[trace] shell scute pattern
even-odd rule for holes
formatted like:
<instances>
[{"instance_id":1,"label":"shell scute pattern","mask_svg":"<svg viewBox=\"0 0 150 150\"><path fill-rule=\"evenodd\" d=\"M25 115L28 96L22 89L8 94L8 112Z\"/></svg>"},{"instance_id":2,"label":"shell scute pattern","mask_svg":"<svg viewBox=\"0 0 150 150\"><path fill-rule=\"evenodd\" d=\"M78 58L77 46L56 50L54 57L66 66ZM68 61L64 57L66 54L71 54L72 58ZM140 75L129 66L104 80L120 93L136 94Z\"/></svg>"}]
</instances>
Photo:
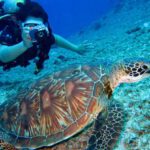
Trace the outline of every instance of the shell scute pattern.
<instances>
[{"instance_id":1,"label":"shell scute pattern","mask_svg":"<svg viewBox=\"0 0 150 150\"><path fill-rule=\"evenodd\" d=\"M19 145L30 145L34 146L35 142L42 146L42 143L49 143L53 144L71 136L83 129L87 125L94 120L98 113L102 109L97 100L103 90L103 85L101 77L105 75L100 67L95 67L85 66L83 67L79 66L74 69L67 70L62 72L58 72L51 76L41 79L31 86L31 88L28 93L24 94L27 96L20 95L16 98L20 98L8 109L6 106L6 112L5 116L5 121L9 121L8 126L3 126L3 128L16 136L16 142ZM18 135L21 138L17 138Z\"/></svg>"}]
</instances>

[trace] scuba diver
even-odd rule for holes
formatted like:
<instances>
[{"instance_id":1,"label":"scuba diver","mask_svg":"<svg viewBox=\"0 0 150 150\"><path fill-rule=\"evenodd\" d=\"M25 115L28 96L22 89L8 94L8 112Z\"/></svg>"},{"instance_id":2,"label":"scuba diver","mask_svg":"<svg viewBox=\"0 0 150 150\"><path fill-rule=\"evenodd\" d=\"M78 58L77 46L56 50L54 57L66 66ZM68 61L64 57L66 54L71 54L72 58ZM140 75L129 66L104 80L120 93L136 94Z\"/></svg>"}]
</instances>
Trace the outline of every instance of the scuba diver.
<instances>
[{"instance_id":1,"label":"scuba diver","mask_svg":"<svg viewBox=\"0 0 150 150\"><path fill-rule=\"evenodd\" d=\"M60 36L56 34L53 34L48 21L48 16L46 12L44 10L37 2L33 2L29 0L0 0L0 66L3 66L3 70L7 70L13 67L20 66L25 67L29 65L30 64L29 60L35 60L36 65L36 69L34 73L37 74L43 67L44 61L49 58L49 52L52 45L55 44L59 46L76 52L80 54L82 54L86 48L90 45L86 44L76 45L72 43Z\"/></svg>"}]
</instances>

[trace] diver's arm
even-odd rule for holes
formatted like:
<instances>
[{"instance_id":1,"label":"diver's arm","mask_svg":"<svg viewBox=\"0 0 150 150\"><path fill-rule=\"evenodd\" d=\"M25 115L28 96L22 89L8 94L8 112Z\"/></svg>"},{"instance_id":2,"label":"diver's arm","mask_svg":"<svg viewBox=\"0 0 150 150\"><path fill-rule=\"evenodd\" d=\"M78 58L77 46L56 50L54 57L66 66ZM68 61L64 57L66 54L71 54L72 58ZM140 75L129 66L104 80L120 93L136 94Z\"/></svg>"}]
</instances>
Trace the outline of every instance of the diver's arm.
<instances>
[{"instance_id":1,"label":"diver's arm","mask_svg":"<svg viewBox=\"0 0 150 150\"><path fill-rule=\"evenodd\" d=\"M78 46L70 42L64 38L59 35L55 34L53 34L54 36L56 45L60 46L60 47L68 49L74 51L78 53L79 49L80 50Z\"/></svg>"},{"instance_id":2,"label":"diver's arm","mask_svg":"<svg viewBox=\"0 0 150 150\"><path fill-rule=\"evenodd\" d=\"M0 61L6 63L12 61L17 58L17 57L23 53L27 50L26 45L25 47L24 42L21 42L17 44L12 46L0 45Z\"/></svg>"}]
</instances>

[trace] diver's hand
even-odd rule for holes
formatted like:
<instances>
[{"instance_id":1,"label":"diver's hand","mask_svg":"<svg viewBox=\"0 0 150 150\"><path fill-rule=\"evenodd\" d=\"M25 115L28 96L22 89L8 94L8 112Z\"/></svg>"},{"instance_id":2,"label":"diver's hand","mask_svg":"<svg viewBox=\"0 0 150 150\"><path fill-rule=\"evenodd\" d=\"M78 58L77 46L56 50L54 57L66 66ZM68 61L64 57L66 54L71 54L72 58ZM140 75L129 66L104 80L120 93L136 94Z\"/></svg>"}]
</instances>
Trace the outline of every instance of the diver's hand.
<instances>
[{"instance_id":1,"label":"diver's hand","mask_svg":"<svg viewBox=\"0 0 150 150\"><path fill-rule=\"evenodd\" d=\"M29 32L31 31L29 27L23 27L22 30L22 38L24 45L27 49L32 47L33 46L31 38Z\"/></svg>"},{"instance_id":2,"label":"diver's hand","mask_svg":"<svg viewBox=\"0 0 150 150\"><path fill-rule=\"evenodd\" d=\"M84 54L90 50L95 48L94 44L90 42L89 42L86 40L87 41L83 41L83 43L77 46L76 51L78 54L83 55Z\"/></svg>"}]
</instances>

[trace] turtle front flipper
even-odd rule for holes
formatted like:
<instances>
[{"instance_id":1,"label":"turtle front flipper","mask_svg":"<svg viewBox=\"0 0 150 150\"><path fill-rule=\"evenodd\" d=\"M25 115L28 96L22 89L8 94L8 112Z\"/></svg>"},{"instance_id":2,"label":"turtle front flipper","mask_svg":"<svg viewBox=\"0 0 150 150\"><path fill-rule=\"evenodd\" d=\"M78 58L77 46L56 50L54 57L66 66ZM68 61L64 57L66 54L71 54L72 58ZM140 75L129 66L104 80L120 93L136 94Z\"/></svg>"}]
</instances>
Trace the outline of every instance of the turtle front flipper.
<instances>
[{"instance_id":1,"label":"turtle front flipper","mask_svg":"<svg viewBox=\"0 0 150 150\"><path fill-rule=\"evenodd\" d=\"M1 140L0 141L0 150L17 150L14 146L4 142Z\"/></svg>"},{"instance_id":2,"label":"turtle front flipper","mask_svg":"<svg viewBox=\"0 0 150 150\"><path fill-rule=\"evenodd\" d=\"M0 128L0 150L17 150L12 144L5 142L8 141L13 141L16 139L13 139L10 135L5 132L3 132L5 131Z\"/></svg>"},{"instance_id":3,"label":"turtle front flipper","mask_svg":"<svg viewBox=\"0 0 150 150\"><path fill-rule=\"evenodd\" d=\"M112 103L108 108L108 111L106 111L100 112L95 122L94 129L94 130L88 142L88 146L86 150L112 150L115 146L118 140L120 135L123 128L123 127L125 120L125 115L122 107L120 104L116 104Z\"/></svg>"}]
</instances>

